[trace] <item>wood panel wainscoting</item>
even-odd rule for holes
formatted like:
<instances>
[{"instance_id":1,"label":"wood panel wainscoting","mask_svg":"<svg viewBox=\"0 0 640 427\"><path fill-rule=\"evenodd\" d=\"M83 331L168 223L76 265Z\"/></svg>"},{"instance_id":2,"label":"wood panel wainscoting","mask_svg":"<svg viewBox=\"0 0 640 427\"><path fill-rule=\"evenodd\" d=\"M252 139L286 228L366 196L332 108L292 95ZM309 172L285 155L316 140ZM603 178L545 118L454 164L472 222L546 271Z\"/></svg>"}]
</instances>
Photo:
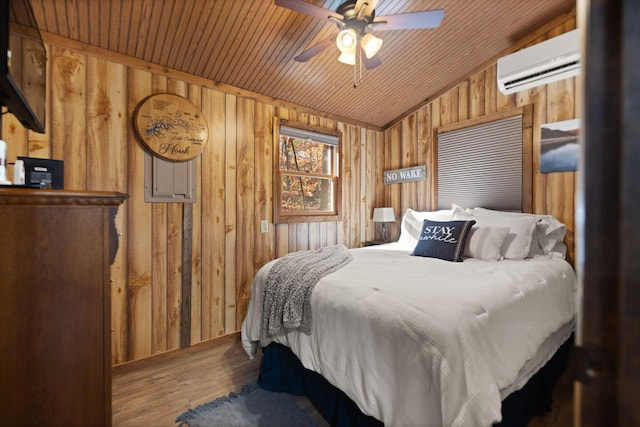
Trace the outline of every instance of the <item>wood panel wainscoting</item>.
<instances>
[{"instance_id":1,"label":"wood panel wainscoting","mask_svg":"<svg viewBox=\"0 0 640 427\"><path fill-rule=\"evenodd\" d=\"M7 188L0 188L0 221L3 243L0 247L0 326L0 424L8 426L28 425L37 426L110 426L112 413L111 402L111 378L110 267L119 245L114 220L118 207L127 197L119 193Z\"/></svg>"}]
</instances>

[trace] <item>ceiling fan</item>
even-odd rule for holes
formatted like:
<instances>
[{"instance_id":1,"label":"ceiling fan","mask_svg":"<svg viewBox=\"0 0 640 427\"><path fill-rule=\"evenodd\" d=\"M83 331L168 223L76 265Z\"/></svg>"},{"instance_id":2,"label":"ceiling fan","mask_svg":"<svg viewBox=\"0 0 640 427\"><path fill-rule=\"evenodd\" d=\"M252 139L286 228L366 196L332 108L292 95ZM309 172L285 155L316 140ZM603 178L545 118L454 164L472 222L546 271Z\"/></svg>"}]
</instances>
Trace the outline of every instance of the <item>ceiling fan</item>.
<instances>
[{"instance_id":1,"label":"ceiling fan","mask_svg":"<svg viewBox=\"0 0 640 427\"><path fill-rule=\"evenodd\" d=\"M338 34L322 40L296 56L293 60L304 63L336 42L341 53L338 61L355 66L359 58L367 69L372 69L382 64L377 54L382 44L382 40L371 33L372 30L379 31L435 28L439 26L444 16L444 10L439 9L384 16L375 18L375 10L378 0L347 0L338 6L335 12L314 5L302 0L275 0L276 5L320 19L328 19L336 24L340 30Z\"/></svg>"}]
</instances>

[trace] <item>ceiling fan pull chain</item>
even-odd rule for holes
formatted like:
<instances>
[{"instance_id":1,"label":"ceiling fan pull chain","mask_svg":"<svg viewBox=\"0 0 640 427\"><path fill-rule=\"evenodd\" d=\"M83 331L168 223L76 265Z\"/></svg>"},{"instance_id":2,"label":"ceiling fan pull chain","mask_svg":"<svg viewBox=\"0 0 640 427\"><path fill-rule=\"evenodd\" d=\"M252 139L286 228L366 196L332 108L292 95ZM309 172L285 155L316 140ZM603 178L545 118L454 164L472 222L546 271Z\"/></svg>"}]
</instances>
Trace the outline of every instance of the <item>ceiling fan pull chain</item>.
<instances>
[{"instance_id":1,"label":"ceiling fan pull chain","mask_svg":"<svg viewBox=\"0 0 640 427\"><path fill-rule=\"evenodd\" d=\"M353 87L354 89L358 87L358 85L362 83L362 49L356 43L356 51L354 69L354 82Z\"/></svg>"},{"instance_id":2,"label":"ceiling fan pull chain","mask_svg":"<svg viewBox=\"0 0 640 427\"><path fill-rule=\"evenodd\" d=\"M359 49L358 50L358 57L359 59L358 63L359 75L359 79L358 83L361 84L363 80L362 79L362 54L363 50L361 48Z\"/></svg>"},{"instance_id":3,"label":"ceiling fan pull chain","mask_svg":"<svg viewBox=\"0 0 640 427\"><path fill-rule=\"evenodd\" d=\"M353 87L354 89L357 88L357 68L358 56L356 53L355 63L353 69Z\"/></svg>"}]
</instances>

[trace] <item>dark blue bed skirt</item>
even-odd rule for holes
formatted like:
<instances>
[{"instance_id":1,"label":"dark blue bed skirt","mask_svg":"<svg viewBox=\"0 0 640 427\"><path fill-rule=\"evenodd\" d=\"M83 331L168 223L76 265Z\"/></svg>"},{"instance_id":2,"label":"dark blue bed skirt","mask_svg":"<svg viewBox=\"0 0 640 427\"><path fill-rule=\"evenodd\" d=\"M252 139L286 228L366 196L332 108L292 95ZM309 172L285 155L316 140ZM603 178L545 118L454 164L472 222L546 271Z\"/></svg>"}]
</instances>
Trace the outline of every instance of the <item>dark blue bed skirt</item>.
<instances>
[{"instance_id":1,"label":"dark blue bed skirt","mask_svg":"<svg viewBox=\"0 0 640 427\"><path fill-rule=\"evenodd\" d=\"M288 347L275 343L263 348L263 357L257 385L267 390L308 396L318 411L332 426L343 427L365 427L384 426L381 422L362 413L354 402L344 393L332 385L319 374L305 368ZM534 414L551 410L553 387L567 366L573 342L572 336L560 348L549 362L537 373L533 376L523 388L507 397L502 404L503 421L495 426L506 427L526 427Z\"/></svg>"}]
</instances>

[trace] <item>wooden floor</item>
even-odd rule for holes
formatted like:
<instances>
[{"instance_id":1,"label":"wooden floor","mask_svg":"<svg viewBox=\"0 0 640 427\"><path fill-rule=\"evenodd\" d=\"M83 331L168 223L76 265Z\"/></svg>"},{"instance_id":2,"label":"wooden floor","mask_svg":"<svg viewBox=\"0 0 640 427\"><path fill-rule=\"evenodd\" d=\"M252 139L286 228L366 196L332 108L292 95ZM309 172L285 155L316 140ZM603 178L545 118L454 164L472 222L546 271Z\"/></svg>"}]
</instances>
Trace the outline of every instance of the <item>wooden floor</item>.
<instances>
[{"instance_id":1,"label":"wooden floor","mask_svg":"<svg viewBox=\"0 0 640 427\"><path fill-rule=\"evenodd\" d=\"M174 427L176 417L188 409L228 394L232 391L240 391L243 384L256 383L259 367L259 357L249 360L240 343L238 334L218 339L213 343L200 344L188 350L169 353L145 360L117 366L113 370L112 380L113 394L113 425L117 427L140 427L144 426L165 427ZM538 416L530 423L530 427L572 427L572 384L566 373L554 389L554 407L551 413ZM305 398L296 397L298 404L322 427L328 425Z\"/></svg>"},{"instance_id":2,"label":"wooden floor","mask_svg":"<svg viewBox=\"0 0 640 427\"><path fill-rule=\"evenodd\" d=\"M125 427L150 426L159 427L176 425L175 418L188 409L234 391L240 391L242 384L256 383L260 359L249 360L240 343L238 335L217 339L214 345L199 345L190 349L166 354L147 360L118 366L113 368L112 383L113 425Z\"/></svg>"}]
</instances>

